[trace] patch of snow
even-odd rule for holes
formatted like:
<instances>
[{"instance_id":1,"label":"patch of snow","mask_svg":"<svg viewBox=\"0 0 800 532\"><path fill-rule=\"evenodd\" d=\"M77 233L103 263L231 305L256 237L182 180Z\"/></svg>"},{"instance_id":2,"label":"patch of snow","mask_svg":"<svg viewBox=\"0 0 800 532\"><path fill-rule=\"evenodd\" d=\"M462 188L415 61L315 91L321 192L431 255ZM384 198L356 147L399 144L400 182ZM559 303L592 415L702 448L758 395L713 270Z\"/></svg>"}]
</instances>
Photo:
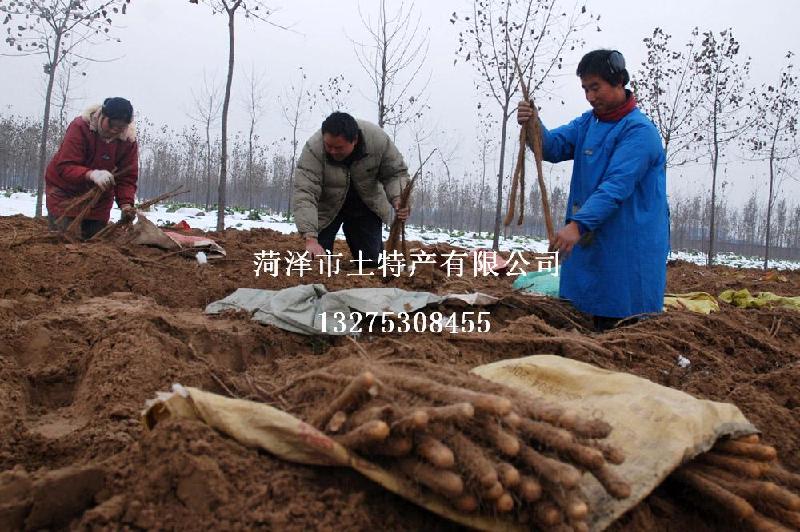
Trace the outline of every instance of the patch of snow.
<instances>
[{"instance_id":1,"label":"patch of snow","mask_svg":"<svg viewBox=\"0 0 800 532\"><path fill-rule=\"evenodd\" d=\"M148 219L159 225L176 224L182 220L187 221L191 227L205 231L216 231L216 210L204 212L202 208L184 207L168 213L169 207L164 205L155 205L145 214ZM444 243L469 249L482 248L490 249L493 241L489 238L483 238L474 232L454 231L449 233L438 229L426 229L423 233L418 227L406 225L406 240L430 243ZM285 234L297 232L294 223L288 222L280 215L260 214L261 220L249 220L250 212L235 212L225 216L225 227L243 230L258 229L269 229ZM33 217L35 211L36 193L0 191L0 216L24 215ZM501 251L521 251L539 253L546 253L548 245L546 239L516 235L510 238L501 240L499 246ZM764 260L756 257L744 257L728 253L719 253L716 258L716 264L737 268L762 268ZM668 259L678 259L702 265L706 263L706 254L701 252L672 251ZM780 270L800 270L800 261L770 260L770 268ZM120 218L120 210L115 206L111 212L111 220ZM384 227L383 236L385 241L388 237L388 229ZM343 239L343 230L336 237Z\"/></svg>"}]
</instances>

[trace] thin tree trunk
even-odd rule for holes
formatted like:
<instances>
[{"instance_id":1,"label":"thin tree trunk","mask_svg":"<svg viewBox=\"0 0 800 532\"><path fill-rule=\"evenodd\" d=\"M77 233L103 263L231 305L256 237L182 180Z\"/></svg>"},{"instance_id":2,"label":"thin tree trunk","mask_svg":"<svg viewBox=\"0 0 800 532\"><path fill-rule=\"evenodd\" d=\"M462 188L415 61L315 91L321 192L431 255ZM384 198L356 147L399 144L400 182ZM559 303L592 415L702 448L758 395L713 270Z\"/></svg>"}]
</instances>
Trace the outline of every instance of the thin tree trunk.
<instances>
[{"instance_id":1,"label":"thin tree trunk","mask_svg":"<svg viewBox=\"0 0 800 532\"><path fill-rule=\"evenodd\" d=\"M381 80L378 97L378 112L379 110L378 123L379 127L383 129L385 125L385 120L386 108L385 104L387 79L387 42L386 27L387 25L385 9L385 0L381 0L381 9L382 33L383 39L382 43L381 72Z\"/></svg>"},{"instance_id":2,"label":"thin tree trunk","mask_svg":"<svg viewBox=\"0 0 800 532\"><path fill-rule=\"evenodd\" d=\"M211 157L210 132L210 119L206 121L206 150L205 173L206 190L205 201L205 211L208 211L210 205L211 183L211 171L210 173Z\"/></svg>"},{"instance_id":3,"label":"thin tree trunk","mask_svg":"<svg viewBox=\"0 0 800 532\"><path fill-rule=\"evenodd\" d=\"M710 211L710 220L709 243L707 262L707 266L711 266L714 260L716 227L715 224L716 190L716 185L718 164L719 152L717 124L717 103L716 100L714 104L713 123L713 142L712 165L712 189Z\"/></svg>"},{"instance_id":4,"label":"thin tree trunk","mask_svg":"<svg viewBox=\"0 0 800 532\"><path fill-rule=\"evenodd\" d=\"M254 122L251 120L249 135L248 156L248 202L249 208L252 212L253 206L253 146Z\"/></svg>"},{"instance_id":5,"label":"thin tree trunk","mask_svg":"<svg viewBox=\"0 0 800 532\"><path fill-rule=\"evenodd\" d=\"M777 136L777 130L776 135L773 139L772 147L770 152L769 167L770 178L769 183L769 192L767 204L766 229L765 240L765 249L764 270L768 269L770 254L771 219L772 209L772 203L774 184L774 168L775 146L775 139Z\"/></svg>"},{"instance_id":6,"label":"thin tree trunk","mask_svg":"<svg viewBox=\"0 0 800 532\"><path fill-rule=\"evenodd\" d=\"M296 164L297 138L297 118L296 116L292 131L292 142L293 150L290 171L288 178L287 220L291 217L292 211L293 181Z\"/></svg>"},{"instance_id":7,"label":"thin tree trunk","mask_svg":"<svg viewBox=\"0 0 800 532\"><path fill-rule=\"evenodd\" d=\"M47 153L47 147L49 132L52 93L56 70L59 60L62 34L57 31L48 79L48 83L45 98L45 106L40 143L38 167L37 196L35 211L35 218L41 218L42 213Z\"/></svg>"},{"instance_id":8,"label":"thin tree trunk","mask_svg":"<svg viewBox=\"0 0 800 532\"><path fill-rule=\"evenodd\" d=\"M499 250L499 238L501 229L502 211L502 188L504 177L504 169L507 129L508 117L507 109L509 105L503 106L503 114L501 132L500 154L499 167L497 178L497 197L495 217L493 243L492 248L495 252Z\"/></svg>"},{"instance_id":9,"label":"thin tree trunk","mask_svg":"<svg viewBox=\"0 0 800 532\"><path fill-rule=\"evenodd\" d=\"M238 3L228 10L229 21L228 25L229 29L229 50L228 69L225 94L224 98L221 130L222 138L221 143L220 166L220 179L218 187L218 204L217 231L223 231L225 226L224 219L225 211L227 176L227 122L234 66L235 11L239 4Z\"/></svg>"},{"instance_id":10,"label":"thin tree trunk","mask_svg":"<svg viewBox=\"0 0 800 532\"><path fill-rule=\"evenodd\" d=\"M420 226L420 230L424 232L424 183L422 182L424 173L423 165L423 161L421 155L421 147L419 142L417 142L417 147L418 157L420 186L420 217L421 221Z\"/></svg>"},{"instance_id":11,"label":"thin tree trunk","mask_svg":"<svg viewBox=\"0 0 800 532\"><path fill-rule=\"evenodd\" d=\"M478 234L480 235L482 232L482 223L484 207L483 201L484 201L485 182L486 172L486 157L487 147L485 141L482 148L482 167L481 186L479 195L478 206L479 211L478 226Z\"/></svg>"}]
</instances>

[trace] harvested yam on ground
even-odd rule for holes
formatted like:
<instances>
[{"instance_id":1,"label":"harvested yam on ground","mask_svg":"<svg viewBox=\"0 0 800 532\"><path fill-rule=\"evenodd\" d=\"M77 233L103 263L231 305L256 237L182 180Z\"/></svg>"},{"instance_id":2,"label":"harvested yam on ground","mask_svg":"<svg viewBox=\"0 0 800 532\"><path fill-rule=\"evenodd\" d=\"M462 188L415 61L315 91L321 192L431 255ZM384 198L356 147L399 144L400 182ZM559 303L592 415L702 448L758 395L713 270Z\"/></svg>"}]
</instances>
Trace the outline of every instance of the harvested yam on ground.
<instances>
[{"instance_id":1,"label":"harvested yam on ground","mask_svg":"<svg viewBox=\"0 0 800 532\"><path fill-rule=\"evenodd\" d=\"M671 477L700 496L699 500L709 503L721 517L739 522L740 528L761 531L779 531L800 529L800 494L796 492L799 486L793 482L793 475L785 471L776 463L777 453L774 447L762 444L757 437L751 435L738 439L726 439L718 441L713 448L677 470Z\"/></svg>"},{"instance_id":2,"label":"harvested yam on ground","mask_svg":"<svg viewBox=\"0 0 800 532\"><path fill-rule=\"evenodd\" d=\"M541 528L587 530L592 510L578 486L583 473L591 473L613 498L628 498L631 488L613 467L624 460L624 455L605 440L613 428L602 420L585 418L572 411L471 374L443 368L421 367L412 361L368 362L362 359L344 359L320 371L310 372L286 387L284 396L299 407L311 424L357 454L406 479L425 493L439 495L457 511L471 515L504 516L520 523L534 523ZM763 451L746 448L750 455L767 456Z\"/></svg>"}]
</instances>

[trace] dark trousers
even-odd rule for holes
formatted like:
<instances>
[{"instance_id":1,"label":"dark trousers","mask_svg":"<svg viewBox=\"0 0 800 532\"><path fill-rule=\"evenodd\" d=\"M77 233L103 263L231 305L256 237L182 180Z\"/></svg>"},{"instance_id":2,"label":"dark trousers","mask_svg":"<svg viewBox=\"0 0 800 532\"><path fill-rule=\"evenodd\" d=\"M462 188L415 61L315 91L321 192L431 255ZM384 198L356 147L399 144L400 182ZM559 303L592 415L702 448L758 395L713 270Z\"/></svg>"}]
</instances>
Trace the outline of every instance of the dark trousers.
<instances>
[{"instance_id":1,"label":"dark trousers","mask_svg":"<svg viewBox=\"0 0 800 532\"><path fill-rule=\"evenodd\" d=\"M601 316L593 316L593 324L595 331L600 332L607 331L613 329L622 318L609 317Z\"/></svg>"},{"instance_id":2,"label":"dark trousers","mask_svg":"<svg viewBox=\"0 0 800 532\"><path fill-rule=\"evenodd\" d=\"M107 222L96 220L83 220L81 223L81 240L88 240L106 226ZM74 221L74 217L64 217L59 224L57 221L58 217L48 214L48 223L50 230L57 231L65 231L70 224Z\"/></svg>"},{"instance_id":3,"label":"dark trousers","mask_svg":"<svg viewBox=\"0 0 800 532\"><path fill-rule=\"evenodd\" d=\"M318 233L318 243L326 250L332 250L336 234L343 225L346 241L354 260L359 258L358 252L362 251L363 266L377 266L383 248L382 233L382 223L381 218L364 205L363 208L350 209L345 205L330 224Z\"/></svg>"}]
</instances>

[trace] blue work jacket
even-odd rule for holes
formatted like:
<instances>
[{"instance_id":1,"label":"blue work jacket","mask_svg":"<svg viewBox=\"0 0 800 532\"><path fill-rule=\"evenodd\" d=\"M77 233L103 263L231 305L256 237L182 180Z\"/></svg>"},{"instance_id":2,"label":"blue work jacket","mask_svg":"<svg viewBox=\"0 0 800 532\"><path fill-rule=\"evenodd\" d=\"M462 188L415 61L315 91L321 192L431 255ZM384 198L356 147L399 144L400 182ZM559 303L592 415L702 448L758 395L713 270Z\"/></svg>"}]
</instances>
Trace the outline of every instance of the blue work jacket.
<instances>
[{"instance_id":1,"label":"blue work jacket","mask_svg":"<svg viewBox=\"0 0 800 532\"><path fill-rule=\"evenodd\" d=\"M568 124L549 131L542 127L543 156L548 162L574 161L565 222L578 221L584 235L582 241L561 264L560 295L569 300L581 311L598 316L621 318L643 313L661 312L666 281L666 262L669 251L669 216L666 193L665 156L660 136L654 125L637 107L618 121L600 121L590 110Z\"/></svg>"}]
</instances>

